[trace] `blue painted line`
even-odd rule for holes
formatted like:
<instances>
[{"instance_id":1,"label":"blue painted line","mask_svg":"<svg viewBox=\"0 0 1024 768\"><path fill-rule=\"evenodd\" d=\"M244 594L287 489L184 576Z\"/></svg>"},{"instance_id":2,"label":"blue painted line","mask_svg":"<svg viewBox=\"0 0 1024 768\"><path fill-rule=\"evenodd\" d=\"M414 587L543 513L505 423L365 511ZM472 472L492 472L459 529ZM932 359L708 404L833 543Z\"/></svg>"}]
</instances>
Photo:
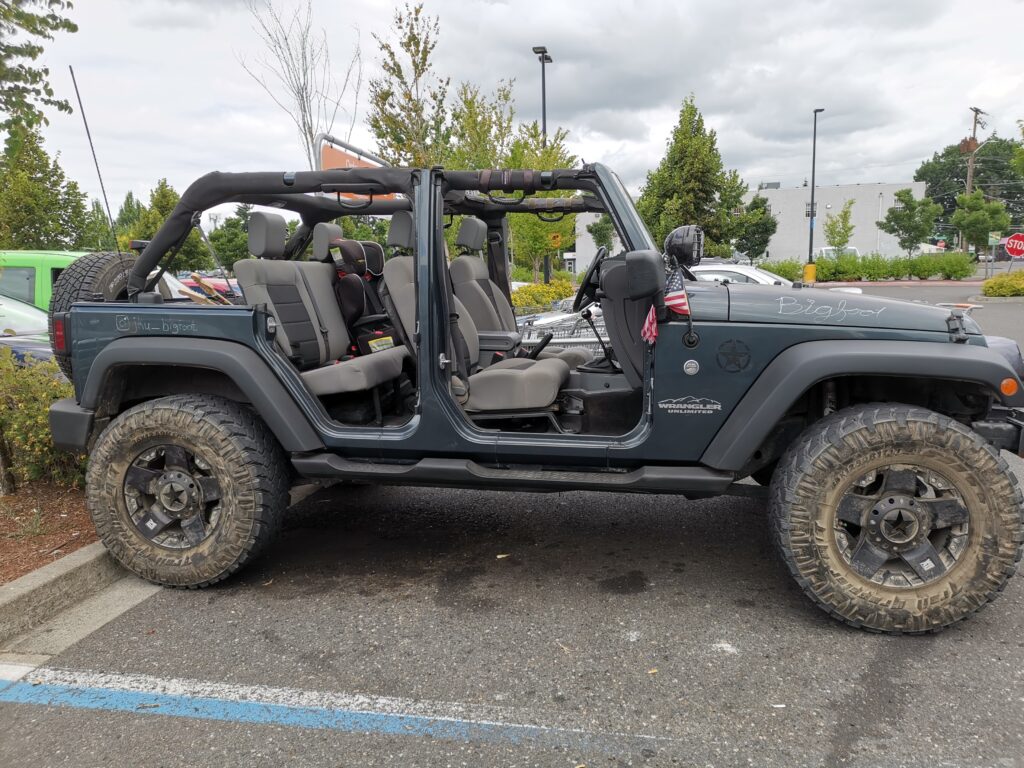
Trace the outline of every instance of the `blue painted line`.
<instances>
[{"instance_id":1,"label":"blue painted line","mask_svg":"<svg viewBox=\"0 0 1024 768\"><path fill-rule=\"evenodd\" d=\"M601 751L620 754L654 746L658 739L652 737L593 733L540 726L430 717L419 715L372 712L335 708L299 707L256 701L242 701L172 694L50 684L20 681L0 690L0 702L93 710L124 712L141 715L157 715L228 722L274 725L362 734L423 736L450 741L495 743L520 746L569 748L587 752Z\"/></svg>"}]
</instances>

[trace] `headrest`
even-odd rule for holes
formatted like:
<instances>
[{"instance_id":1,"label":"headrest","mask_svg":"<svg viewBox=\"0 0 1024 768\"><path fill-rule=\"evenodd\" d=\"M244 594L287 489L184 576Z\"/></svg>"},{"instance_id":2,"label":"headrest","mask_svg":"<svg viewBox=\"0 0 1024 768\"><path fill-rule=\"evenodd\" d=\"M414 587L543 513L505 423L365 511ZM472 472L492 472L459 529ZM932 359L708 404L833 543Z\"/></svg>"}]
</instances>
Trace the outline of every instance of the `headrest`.
<instances>
[{"instance_id":1,"label":"headrest","mask_svg":"<svg viewBox=\"0 0 1024 768\"><path fill-rule=\"evenodd\" d=\"M385 259L385 255L383 247L378 243L374 241L361 241L364 250L366 261L366 272L375 277L379 277L382 273Z\"/></svg>"},{"instance_id":2,"label":"headrest","mask_svg":"<svg viewBox=\"0 0 1024 768\"><path fill-rule=\"evenodd\" d=\"M313 257L318 261L331 263L332 258L329 249L338 247L343 239L342 229L339 225L325 222L316 224L313 229Z\"/></svg>"},{"instance_id":3,"label":"headrest","mask_svg":"<svg viewBox=\"0 0 1024 768\"><path fill-rule=\"evenodd\" d=\"M362 245L359 241L351 240L343 240L339 242L342 265L347 272L361 276L365 275L366 269L366 259L364 250Z\"/></svg>"},{"instance_id":4,"label":"headrest","mask_svg":"<svg viewBox=\"0 0 1024 768\"><path fill-rule=\"evenodd\" d=\"M415 245L415 232L414 219L410 211L397 211L392 214L387 241L388 246L412 251Z\"/></svg>"},{"instance_id":5,"label":"headrest","mask_svg":"<svg viewBox=\"0 0 1024 768\"><path fill-rule=\"evenodd\" d=\"M489 280L489 275L487 266L481 258L474 256L465 255L455 258L450 265L450 274L453 282L458 284L472 282L480 280Z\"/></svg>"},{"instance_id":6,"label":"headrest","mask_svg":"<svg viewBox=\"0 0 1024 768\"><path fill-rule=\"evenodd\" d=\"M283 257L287 238L287 223L284 217L279 214L263 212L253 212L249 214L248 225L248 247L251 254L257 258L268 259L279 259Z\"/></svg>"},{"instance_id":7,"label":"headrest","mask_svg":"<svg viewBox=\"0 0 1024 768\"><path fill-rule=\"evenodd\" d=\"M464 248L470 251L483 251L487 238L487 225L480 219L473 217L467 217L463 219L459 229L456 241L456 246Z\"/></svg>"},{"instance_id":8,"label":"headrest","mask_svg":"<svg viewBox=\"0 0 1024 768\"><path fill-rule=\"evenodd\" d=\"M415 282L414 261L413 257L409 256L394 256L388 259L384 266L383 277L386 285L392 292L397 288L403 285L410 285Z\"/></svg>"}]
</instances>

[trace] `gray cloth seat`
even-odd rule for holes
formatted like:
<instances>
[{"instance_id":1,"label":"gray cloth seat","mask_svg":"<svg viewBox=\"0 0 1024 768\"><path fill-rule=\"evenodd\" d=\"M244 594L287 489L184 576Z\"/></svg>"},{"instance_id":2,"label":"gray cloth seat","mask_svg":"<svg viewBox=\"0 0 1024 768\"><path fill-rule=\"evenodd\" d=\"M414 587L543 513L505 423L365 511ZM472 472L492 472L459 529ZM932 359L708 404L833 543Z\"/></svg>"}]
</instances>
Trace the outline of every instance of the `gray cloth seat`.
<instances>
[{"instance_id":1,"label":"gray cloth seat","mask_svg":"<svg viewBox=\"0 0 1024 768\"><path fill-rule=\"evenodd\" d=\"M487 266L483 258L472 253L481 253L486 244L487 228L485 222L473 217L467 217L462 220L455 245L467 252L454 259L449 266L455 295L467 309L479 330L517 332L517 325L513 310L501 289L490 278ZM592 360L594 355L586 349L566 349L550 345L539 354L539 359L557 358L563 360L572 368Z\"/></svg>"},{"instance_id":2,"label":"gray cloth seat","mask_svg":"<svg viewBox=\"0 0 1024 768\"><path fill-rule=\"evenodd\" d=\"M480 355L478 334L471 315L455 297L455 309L459 316L459 329L465 341L469 357L468 396L463 406L469 412L527 411L544 409L550 406L569 377L569 366L561 359L531 360L520 357L506 360L479 370ZM415 328L416 312L413 258L408 256L393 256L384 264L383 279L386 294L410 344L412 337L409 331Z\"/></svg>"},{"instance_id":3,"label":"gray cloth seat","mask_svg":"<svg viewBox=\"0 0 1024 768\"><path fill-rule=\"evenodd\" d=\"M313 393L319 396L371 390L400 376L408 351L402 346L343 361L339 360L349 349L351 340L336 299L333 286L338 274L332 265L318 262L273 261L257 258L237 261L234 270L247 305L264 305L277 321L276 343L300 370L300 376ZM277 247L268 241L252 243L251 250L264 253ZM251 214L275 218L276 214Z\"/></svg>"}]
</instances>

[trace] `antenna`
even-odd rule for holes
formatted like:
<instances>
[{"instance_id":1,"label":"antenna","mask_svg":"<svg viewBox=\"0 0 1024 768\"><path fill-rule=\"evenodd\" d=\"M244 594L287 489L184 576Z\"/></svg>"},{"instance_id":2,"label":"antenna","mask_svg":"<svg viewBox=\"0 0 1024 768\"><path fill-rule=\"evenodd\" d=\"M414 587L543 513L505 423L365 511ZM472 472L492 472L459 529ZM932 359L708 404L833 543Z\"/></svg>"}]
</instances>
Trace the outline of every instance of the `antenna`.
<instances>
[{"instance_id":1,"label":"antenna","mask_svg":"<svg viewBox=\"0 0 1024 768\"><path fill-rule=\"evenodd\" d=\"M111 212L97 158L94 146L74 72L73 67L69 65L69 69L71 76L76 96L96 170L108 218L108 221L116 250L119 256L121 254Z\"/></svg>"}]
</instances>

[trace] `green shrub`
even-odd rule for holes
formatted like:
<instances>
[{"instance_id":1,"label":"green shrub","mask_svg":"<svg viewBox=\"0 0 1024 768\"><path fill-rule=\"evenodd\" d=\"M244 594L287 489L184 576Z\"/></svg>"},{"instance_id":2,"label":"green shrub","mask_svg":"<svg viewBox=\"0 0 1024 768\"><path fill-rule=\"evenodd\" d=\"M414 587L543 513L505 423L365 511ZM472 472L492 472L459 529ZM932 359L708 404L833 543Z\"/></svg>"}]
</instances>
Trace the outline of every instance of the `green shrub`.
<instances>
[{"instance_id":1,"label":"green shrub","mask_svg":"<svg viewBox=\"0 0 1024 768\"><path fill-rule=\"evenodd\" d=\"M817 266L816 273L816 281L821 282L830 282L840 279L837 274L839 273L837 260L832 257L820 257L814 261Z\"/></svg>"},{"instance_id":2,"label":"green shrub","mask_svg":"<svg viewBox=\"0 0 1024 768\"><path fill-rule=\"evenodd\" d=\"M549 307L555 301L572 296L574 292L572 284L566 280L553 280L550 284L539 283L526 285L519 288L511 294L513 307Z\"/></svg>"},{"instance_id":3,"label":"green shrub","mask_svg":"<svg viewBox=\"0 0 1024 768\"><path fill-rule=\"evenodd\" d=\"M998 275L984 282L982 289L982 294L989 297L1001 297L1020 296L1024 297L1024 271L1017 271Z\"/></svg>"},{"instance_id":4,"label":"green shrub","mask_svg":"<svg viewBox=\"0 0 1024 768\"><path fill-rule=\"evenodd\" d=\"M512 267L511 277L511 281L518 282L530 283L534 280L532 271L530 268L516 265Z\"/></svg>"},{"instance_id":5,"label":"green shrub","mask_svg":"<svg viewBox=\"0 0 1024 768\"><path fill-rule=\"evenodd\" d=\"M910 259L910 274L918 279L925 280L938 274L940 270L938 258L930 254L923 254Z\"/></svg>"},{"instance_id":6,"label":"green shrub","mask_svg":"<svg viewBox=\"0 0 1024 768\"><path fill-rule=\"evenodd\" d=\"M912 259L904 257L900 257L889 260L889 265L888 272L886 276L890 279L902 279L906 278L910 275Z\"/></svg>"},{"instance_id":7,"label":"green shrub","mask_svg":"<svg viewBox=\"0 0 1024 768\"><path fill-rule=\"evenodd\" d=\"M969 254L963 253L952 252L939 255L936 258L939 272L943 279L952 280L960 280L972 276L975 271L975 266Z\"/></svg>"},{"instance_id":8,"label":"green shrub","mask_svg":"<svg viewBox=\"0 0 1024 768\"><path fill-rule=\"evenodd\" d=\"M890 260L877 253L872 253L864 256L860 259L860 269L861 277L870 281L876 281L889 279L891 277L892 267Z\"/></svg>"},{"instance_id":9,"label":"green shrub","mask_svg":"<svg viewBox=\"0 0 1024 768\"><path fill-rule=\"evenodd\" d=\"M802 275L803 263L797 260L780 260L763 262L760 267L774 274L783 279L795 282L802 280Z\"/></svg>"},{"instance_id":10,"label":"green shrub","mask_svg":"<svg viewBox=\"0 0 1024 768\"><path fill-rule=\"evenodd\" d=\"M48 421L48 409L54 400L73 396L73 386L61 377L55 362L43 362L24 367L17 366L10 349L0 349L0 441L4 442L0 448L11 460L11 467L16 481L43 480L65 485L80 486L84 476L85 463L83 458L57 449L53 446Z\"/></svg>"}]
</instances>

